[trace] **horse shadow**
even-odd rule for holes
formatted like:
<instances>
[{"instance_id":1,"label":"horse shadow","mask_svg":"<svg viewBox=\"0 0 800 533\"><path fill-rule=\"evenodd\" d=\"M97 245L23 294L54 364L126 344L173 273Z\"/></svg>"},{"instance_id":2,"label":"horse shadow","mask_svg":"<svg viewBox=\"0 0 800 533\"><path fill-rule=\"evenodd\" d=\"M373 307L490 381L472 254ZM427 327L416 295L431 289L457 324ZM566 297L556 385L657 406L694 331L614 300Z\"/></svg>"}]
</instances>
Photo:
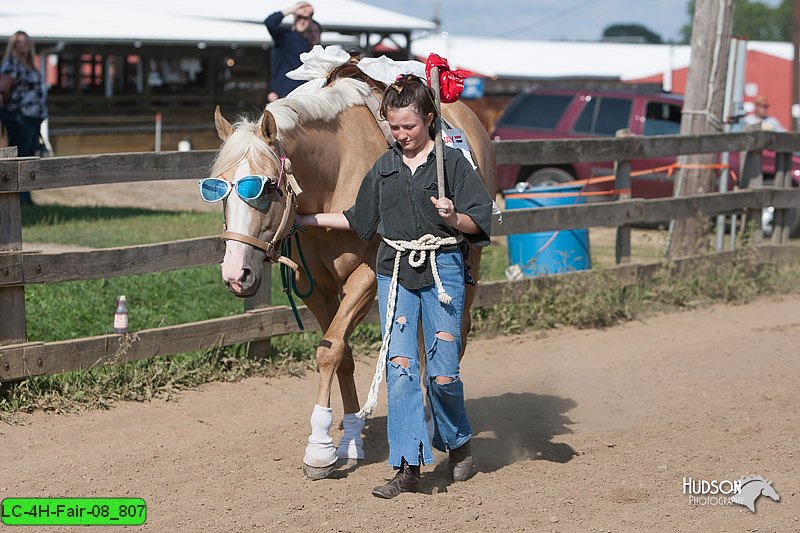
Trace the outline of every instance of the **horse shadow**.
<instances>
[{"instance_id":1,"label":"horse shadow","mask_svg":"<svg viewBox=\"0 0 800 533\"><path fill-rule=\"evenodd\" d=\"M572 434L570 418L566 414L577 406L574 400L557 396L528 393L506 393L498 396L470 399L465 402L472 426L474 435L471 442L474 461L473 473L491 473L522 460L540 460L565 464L578 454L566 443L552 442L557 435ZM362 465L385 462L388 456L388 445L386 441L386 416L370 418L365 428L365 460L357 464L351 464L334 472L335 477L344 477ZM423 492L444 492L450 483L446 454L436 452L437 463L431 475L423 475Z\"/></svg>"}]
</instances>

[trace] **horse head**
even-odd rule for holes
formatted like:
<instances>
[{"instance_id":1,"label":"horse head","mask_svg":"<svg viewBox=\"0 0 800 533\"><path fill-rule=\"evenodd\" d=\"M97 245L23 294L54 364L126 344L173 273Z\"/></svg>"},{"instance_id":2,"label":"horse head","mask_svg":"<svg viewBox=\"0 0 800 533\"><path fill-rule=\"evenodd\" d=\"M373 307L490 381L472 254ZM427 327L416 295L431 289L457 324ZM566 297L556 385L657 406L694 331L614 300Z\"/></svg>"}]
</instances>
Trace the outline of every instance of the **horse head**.
<instances>
[{"instance_id":1,"label":"horse head","mask_svg":"<svg viewBox=\"0 0 800 533\"><path fill-rule=\"evenodd\" d=\"M771 481L766 481L765 479L765 484L761 488L761 494L770 498L774 501L780 501L780 496L774 488Z\"/></svg>"},{"instance_id":2,"label":"horse head","mask_svg":"<svg viewBox=\"0 0 800 533\"><path fill-rule=\"evenodd\" d=\"M232 293L241 297L251 296L260 286L263 261L293 263L279 253L281 242L292 230L296 205L296 196L301 192L292 174L290 161L286 157L274 117L266 109L257 122L241 120L232 125L221 114L218 106L215 111L215 123L217 131L223 143L215 159L209 180L201 180L201 192L205 201L222 200L225 222L222 238L226 242L222 270L223 281Z\"/></svg>"},{"instance_id":3,"label":"horse head","mask_svg":"<svg viewBox=\"0 0 800 533\"><path fill-rule=\"evenodd\" d=\"M741 488L739 493L729 498L733 503L745 506L752 512L755 512L755 504L758 497L762 495L766 496L775 501L779 501L780 497L772 485L772 482L767 480L761 476L748 476L740 479L739 482Z\"/></svg>"}]
</instances>

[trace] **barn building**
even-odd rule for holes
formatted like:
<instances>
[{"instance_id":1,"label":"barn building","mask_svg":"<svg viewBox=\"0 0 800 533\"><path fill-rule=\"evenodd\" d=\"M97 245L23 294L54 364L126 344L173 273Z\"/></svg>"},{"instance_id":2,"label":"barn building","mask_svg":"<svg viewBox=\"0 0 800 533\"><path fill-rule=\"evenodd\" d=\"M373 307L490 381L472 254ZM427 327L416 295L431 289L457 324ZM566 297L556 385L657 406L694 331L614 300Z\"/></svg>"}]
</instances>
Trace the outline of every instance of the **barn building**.
<instances>
[{"instance_id":1,"label":"barn building","mask_svg":"<svg viewBox=\"0 0 800 533\"><path fill-rule=\"evenodd\" d=\"M213 126L213 108L219 104L226 116L261 112L268 90L270 37L262 22L269 13L285 8L286 1L145 0L129 3L112 3L102 0L67 2L60 0L39 0L33 4L17 3L5 6L0 22L0 37L4 41L17 30L25 30L34 41L49 84L49 136L57 155L153 150L155 146L155 121L160 116L163 150L175 150L180 140L190 140L194 148L217 148L218 142ZM410 54L411 32L435 30L437 24L350 0L324 0L314 2L315 18L323 27L322 43L358 47L370 54L375 47L391 48L393 57L406 60Z\"/></svg>"}]
</instances>

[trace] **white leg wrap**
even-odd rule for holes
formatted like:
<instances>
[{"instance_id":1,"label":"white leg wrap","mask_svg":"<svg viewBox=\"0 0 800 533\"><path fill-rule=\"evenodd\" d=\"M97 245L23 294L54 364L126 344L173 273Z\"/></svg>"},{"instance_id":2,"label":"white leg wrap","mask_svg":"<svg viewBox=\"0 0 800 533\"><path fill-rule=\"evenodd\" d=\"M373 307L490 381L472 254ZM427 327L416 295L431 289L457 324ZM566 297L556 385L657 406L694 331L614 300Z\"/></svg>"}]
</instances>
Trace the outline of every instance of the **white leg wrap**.
<instances>
[{"instance_id":1,"label":"white leg wrap","mask_svg":"<svg viewBox=\"0 0 800 533\"><path fill-rule=\"evenodd\" d=\"M363 441L361 433L365 425L365 420L356 416L356 414L345 414L343 418L343 433L340 440L337 452L338 458L364 460Z\"/></svg>"},{"instance_id":2,"label":"white leg wrap","mask_svg":"<svg viewBox=\"0 0 800 533\"><path fill-rule=\"evenodd\" d=\"M312 432L309 438L304 457L304 463L310 466L320 468L326 467L336 462L337 459L336 450L329 432L332 425L332 409L316 405L315 406L311 416L311 424Z\"/></svg>"}]
</instances>

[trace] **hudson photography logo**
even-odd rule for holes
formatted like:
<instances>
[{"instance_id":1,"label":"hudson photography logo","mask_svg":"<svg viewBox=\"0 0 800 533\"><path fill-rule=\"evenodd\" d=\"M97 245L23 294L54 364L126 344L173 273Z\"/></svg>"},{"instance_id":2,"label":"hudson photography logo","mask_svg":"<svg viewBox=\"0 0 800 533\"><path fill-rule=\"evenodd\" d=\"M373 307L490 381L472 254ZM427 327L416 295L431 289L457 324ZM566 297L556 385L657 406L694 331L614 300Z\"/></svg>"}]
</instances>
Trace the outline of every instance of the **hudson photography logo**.
<instances>
[{"instance_id":1,"label":"hudson photography logo","mask_svg":"<svg viewBox=\"0 0 800 533\"><path fill-rule=\"evenodd\" d=\"M699 480L688 477L683 477L683 493L689 497L689 504L695 506L718 506L741 505L748 508L751 512L755 512L755 503L759 496L766 496L775 501L779 501L780 497L770 481L761 476L747 476L736 480Z\"/></svg>"}]
</instances>

